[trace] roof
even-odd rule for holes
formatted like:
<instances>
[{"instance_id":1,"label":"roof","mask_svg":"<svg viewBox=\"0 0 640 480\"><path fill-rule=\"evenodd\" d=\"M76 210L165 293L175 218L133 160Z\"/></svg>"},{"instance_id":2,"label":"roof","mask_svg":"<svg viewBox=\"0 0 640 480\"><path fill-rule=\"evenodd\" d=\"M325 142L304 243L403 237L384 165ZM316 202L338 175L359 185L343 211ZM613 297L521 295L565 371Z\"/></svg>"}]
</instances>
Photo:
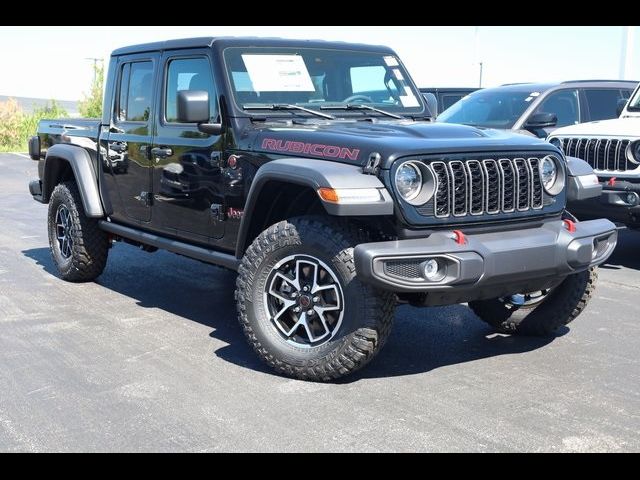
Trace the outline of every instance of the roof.
<instances>
[{"instance_id":1,"label":"roof","mask_svg":"<svg viewBox=\"0 0 640 480\"><path fill-rule=\"evenodd\" d=\"M342 42L318 40L289 39L279 38L248 37L198 37L192 38L176 39L128 46L116 49L112 52L112 56L122 55L146 52L157 51L192 48L209 48L219 44L221 48L228 46L269 46L319 48L330 48L339 49L352 48L366 50L372 50L384 52L393 53L393 50L385 46L379 46Z\"/></svg>"},{"instance_id":2,"label":"roof","mask_svg":"<svg viewBox=\"0 0 640 480\"><path fill-rule=\"evenodd\" d=\"M604 86L617 88L634 88L638 81L620 80L573 80L571 81L540 83L512 83L485 89L490 91L495 89L513 91L534 91L543 92L553 88L562 86L564 88L573 85L583 87L600 87Z\"/></svg>"}]
</instances>

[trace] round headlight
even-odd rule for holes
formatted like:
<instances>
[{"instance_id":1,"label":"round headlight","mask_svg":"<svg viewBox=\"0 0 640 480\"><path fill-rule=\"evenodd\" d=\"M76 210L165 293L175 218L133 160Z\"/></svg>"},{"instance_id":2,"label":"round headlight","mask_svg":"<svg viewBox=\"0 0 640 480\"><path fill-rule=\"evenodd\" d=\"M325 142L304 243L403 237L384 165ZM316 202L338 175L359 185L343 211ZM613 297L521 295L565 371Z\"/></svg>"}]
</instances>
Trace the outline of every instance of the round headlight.
<instances>
[{"instance_id":1,"label":"round headlight","mask_svg":"<svg viewBox=\"0 0 640 480\"><path fill-rule=\"evenodd\" d=\"M631 162L636 165L640 164L640 141L635 141L628 146L627 151L627 159Z\"/></svg>"},{"instance_id":2,"label":"round headlight","mask_svg":"<svg viewBox=\"0 0 640 480\"><path fill-rule=\"evenodd\" d=\"M542 182L544 188L547 193L552 193L551 190L555 183L557 178L557 165L552 156L545 156L540 162L539 166L540 174Z\"/></svg>"},{"instance_id":3,"label":"round headlight","mask_svg":"<svg viewBox=\"0 0 640 480\"><path fill-rule=\"evenodd\" d=\"M408 201L413 199L418 196L422 187L422 175L420 170L417 166L410 162L407 162L398 168L395 177L395 185L398 192L402 197L403 199Z\"/></svg>"}]
</instances>

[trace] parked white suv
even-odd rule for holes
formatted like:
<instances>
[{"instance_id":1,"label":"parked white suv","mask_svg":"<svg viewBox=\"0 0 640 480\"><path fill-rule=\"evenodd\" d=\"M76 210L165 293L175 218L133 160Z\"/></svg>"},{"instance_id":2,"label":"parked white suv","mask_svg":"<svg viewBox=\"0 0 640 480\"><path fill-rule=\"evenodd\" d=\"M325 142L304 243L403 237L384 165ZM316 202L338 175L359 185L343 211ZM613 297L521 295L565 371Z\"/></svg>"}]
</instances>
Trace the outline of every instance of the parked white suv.
<instances>
[{"instance_id":1,"label":"parked white suv","mask_svg":"<svg viewBox=\"0 0 640 480\"><path fill-rule=\"evenodd\" d=\"M565 155L583 159L592 166L599 179L603 184L603 192L600 198L571 204L568 208L581 219L607 217L612 220L624 223L633 228L640 228L640 85L635 90L624 107L620 104L621 112L617 119L597 121L568 126L556 130L546 139L564 151Z\"/></svg>"}]
</instances>

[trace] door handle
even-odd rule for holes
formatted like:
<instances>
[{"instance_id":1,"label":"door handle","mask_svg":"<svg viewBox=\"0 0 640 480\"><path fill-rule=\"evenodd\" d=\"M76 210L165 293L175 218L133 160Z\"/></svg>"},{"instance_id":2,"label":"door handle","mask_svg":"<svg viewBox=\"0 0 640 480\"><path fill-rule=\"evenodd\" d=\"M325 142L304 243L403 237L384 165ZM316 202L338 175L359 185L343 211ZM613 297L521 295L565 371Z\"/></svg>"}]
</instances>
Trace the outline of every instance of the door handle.
<instances>
[{"instance_id":1,"label":"door handle","mask_svg":"<svg viewBox=\"0 0 640 480\"><path fill-rule=\"evenodd\" d=\"M153 147L151 150L152 157L153 156L161 158L165 158L173 155L173 152L171 148L165 147Z\"/></svg>"}]
</instances>

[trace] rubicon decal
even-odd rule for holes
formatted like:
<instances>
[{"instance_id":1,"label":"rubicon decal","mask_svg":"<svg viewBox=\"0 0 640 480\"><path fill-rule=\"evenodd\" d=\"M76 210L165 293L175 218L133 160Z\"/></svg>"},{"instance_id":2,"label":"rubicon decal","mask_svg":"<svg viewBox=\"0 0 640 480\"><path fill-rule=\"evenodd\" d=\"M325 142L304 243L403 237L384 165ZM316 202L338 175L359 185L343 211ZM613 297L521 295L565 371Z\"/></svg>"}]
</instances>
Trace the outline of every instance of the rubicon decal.
<instances>
[{"instance_id":1,"label":"rubicon decal","mask_svg":"<svg viewBox=\"0 0 640 480\"><path fill-rule=\"evenodd\" d=\"M343 147L332 145L319 144L285 140L281 140L269 138L265 138L262 142L262 148L268 150L295 153L301 153L330 158L335 158L357 160L360 151L359 149Z\"/></svg>"}]
</instances>

